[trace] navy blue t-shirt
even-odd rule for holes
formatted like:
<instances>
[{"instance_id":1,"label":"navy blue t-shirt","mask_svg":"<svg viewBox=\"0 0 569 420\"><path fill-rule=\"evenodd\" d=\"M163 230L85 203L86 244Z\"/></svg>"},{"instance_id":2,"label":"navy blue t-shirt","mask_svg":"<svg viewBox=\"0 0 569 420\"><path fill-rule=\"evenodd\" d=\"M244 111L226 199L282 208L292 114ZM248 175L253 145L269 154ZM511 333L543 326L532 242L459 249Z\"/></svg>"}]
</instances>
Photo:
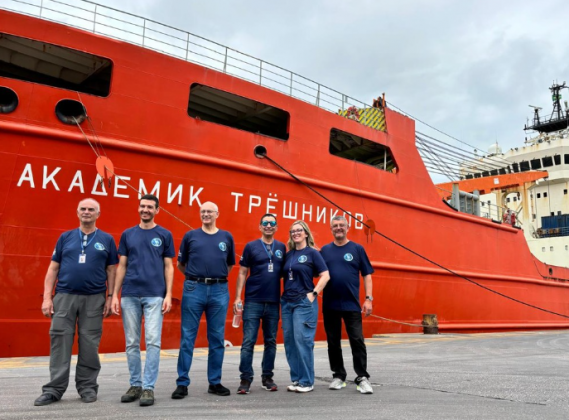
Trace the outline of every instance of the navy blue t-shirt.
<instances>
[{"instance_id":1,"label":"navy blue t-shirt","mask_svg":"<svg viewBox=\"0 0 569 420\"><path fill-rule=\"evenodd\" d=\"M106 270L108 266L117 264L118 260L117 250L113 236L98 229L86 237L87 245L83 247L84 255L84 263L80 263L80 257L82 253L83 234L79 228L63 233L58 240L51 260L60 264L56 293L64 293L82 295L90 295L104 293L107 288L107 275Z\"/></svg>"},{"instance_id":2,"label":"navy blue t-shirt","mask_svg":"<svg viewBox=\"0 0 569 420\"><path fill-rule=\"evenodd\" d=\"M272 244L267 246L261 239L247 243L240 260L240 266L249 268L249 277L247 278L245 290L245 301L256 302L265 302L278 303L280 300L280 281L286 250L284 243L274 240ZM274 265L272 272L268 270L270 262Z\"/></svg>"},{"instance_id":3,"label":"navy blue t-shirt","mask_svg":"<svg viewBox=\"0 0 569 420\"><path fill-rule=\"evenodd\" d=\"M121 295L135 297L164 297L166 292L166 285L164 269L164 258L174 258L175 252L172 233L158 225L151 229L142 229L138 225L124 231L121 237L119 247L119 255L127 257L127 268L122 287Z\"/></svg>"},{"instance_id":4,"label":"navy blue t-shirt","mask_svg":"<svg viewBox=\"0 0 569 420\"><path fill-rule=\"evenodd\" d=\"M228 232L220 229L214 234L209 234L199 228L187 232L183 237L178 255L178 262L186 265L185 271L186 277L205 278L223 278L228 276L228 267L235 265L234 241L232 235Z\"/></svg>"},{"instance_id":5,"label":"navy blue t-shirt","mask_svg":"<svg viewBox=\"0 0 569 420\"><path fill-rule=\"evenodd\" d=\"M301 250L294 250L287 252L283 272L283 278L284 290L282 298L286 301L293 302L301 300L310 292L314 290L314 283L313 278L318 277L320 273L328 270L328 269L320 253L315 249L308 246ZM292 280L289 279L289 271L292 271Z\"/></svg>"},{"instance_id":6,"label":"navy blue t-shirt","mask_svg":"<svg viewBox=\"0 0 569 420\"><path fill-rule=\"evenodd\" d=\"M324 246L320 252L325 262L329 269L330 279L323 292L323 309L343 311L361 311L359 294L360 290L360 275L365 276L374 272L364 248L360 245L351 241L343 246L338 246L333 243Z\"/></svg>"}]
</instances>

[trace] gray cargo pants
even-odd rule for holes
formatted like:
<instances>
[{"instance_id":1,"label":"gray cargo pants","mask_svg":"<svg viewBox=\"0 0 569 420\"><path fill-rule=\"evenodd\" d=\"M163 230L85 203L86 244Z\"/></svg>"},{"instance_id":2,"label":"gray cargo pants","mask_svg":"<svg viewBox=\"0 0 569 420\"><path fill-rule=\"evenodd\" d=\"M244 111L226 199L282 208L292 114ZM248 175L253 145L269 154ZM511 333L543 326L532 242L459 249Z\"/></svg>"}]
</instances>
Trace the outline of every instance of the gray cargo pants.
<instances>
[{"instance_id":1,"label":"gray cargo pants","mask_svg":"<svg viewBox=\"0 0 569 420\"><path fill-rule=\"evenodd\" d=\"M54 395L60 400L69 385L70 363L76 327L78 331L78 358L75 378L77 391L80 395L86 391L98 392L97 378L101 367L98 352L99 345L102 334L103 312L105 301L105 294L87 295L77 295L57 293L53 299L54 312L50 330L51 343L50 362L50 382L43 386L42 391Z\"/></svg>"}]
</instances>

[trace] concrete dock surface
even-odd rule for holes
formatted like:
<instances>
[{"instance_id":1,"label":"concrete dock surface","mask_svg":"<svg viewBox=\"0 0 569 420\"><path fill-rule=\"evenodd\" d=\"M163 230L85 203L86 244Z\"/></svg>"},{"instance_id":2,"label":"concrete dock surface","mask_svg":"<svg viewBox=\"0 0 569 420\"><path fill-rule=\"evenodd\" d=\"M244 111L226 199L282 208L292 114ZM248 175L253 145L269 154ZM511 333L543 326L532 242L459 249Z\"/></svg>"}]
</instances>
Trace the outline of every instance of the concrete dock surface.
<instances>
[{"instance_id":1,"label":"concrete dock surface","mask_svg":"<svg viewBox=\"0 0 569 420\"><path fill-rule=\"evenodd\" d=\"M260 369L262 346L256 346L254 369L258 372L249 395L236 395L239 382L239 347L227 347L225 356L222 383L233 392L228 398L207 394L207 349L196 349L190 376L189 396L182 400L172 400L170 396L175 387L177 350L163 350L161 359L160 374L155 390L156 404L150 407L140 407L137 403L120 403L120 397L129 387L125 353L101 354L102 368L99 378L100 389L97 403L82 403L75 389L73 369L69 388L61 401L44 407L34 407L33 402L41 393L41 386L49 380L48 357L0 359L0 418L5 419L232 419L308 419L315 420L349 419L569 419L569 331L546 331L481 334L451 334L433 335L411 334L384 335L366 339L368 351L368 368L375 393L365 396L356 391L350 351L347 341L342 343L349 381L347 387L338 391L327 389L331 378L325 342L317 342L315 348L315 364L316 380L314 391L303 395L285 391L290 379L283 346L279 344L274 379L279 386L278 392L267 392L260 387Z\"/></svg>"}]
</instances>

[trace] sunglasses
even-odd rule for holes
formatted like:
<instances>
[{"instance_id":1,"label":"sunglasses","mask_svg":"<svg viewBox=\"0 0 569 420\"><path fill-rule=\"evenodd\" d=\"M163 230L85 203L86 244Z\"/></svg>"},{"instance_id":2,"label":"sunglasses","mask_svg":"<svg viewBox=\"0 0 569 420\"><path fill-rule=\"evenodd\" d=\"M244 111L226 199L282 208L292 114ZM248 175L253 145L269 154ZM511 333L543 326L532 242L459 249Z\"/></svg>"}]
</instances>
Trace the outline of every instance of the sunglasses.
<instances>
[{"instance_id":1,"label":"sunglasses","mask_svg":"<svg viewBox=\"0 0 569 420\"><path fill-rule=\"evenodd\" d=\"M271 225L269 226L273 227L277 226L277 222L275 221L264 221L260 224L265 227Z\"/></svg>"},{"instance_id":2,"label":"sunglasses","mask_svg":"<svg viewBox=\"0 0 569 420\"><path fill-rule=\"evenodd\" d=\"M87 239L88 241L88 237L87 235L83 235L83 245L85 248L88 244Z\"/></svg>"}]
</instances>

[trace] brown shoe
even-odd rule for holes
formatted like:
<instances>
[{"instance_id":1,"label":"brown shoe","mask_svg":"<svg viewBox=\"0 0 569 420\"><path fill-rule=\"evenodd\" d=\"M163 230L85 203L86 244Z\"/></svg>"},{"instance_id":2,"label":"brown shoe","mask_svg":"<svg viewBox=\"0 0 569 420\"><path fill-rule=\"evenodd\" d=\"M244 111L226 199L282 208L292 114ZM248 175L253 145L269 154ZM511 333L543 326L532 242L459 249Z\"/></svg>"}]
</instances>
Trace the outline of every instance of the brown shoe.
<instances>
[{"instance_id":1,"label":"brown shoe","mask_svg":"<svg viewBox=\"0 0 569 420\"><path fill-rule=\"evenodd\" d=\"M121 402L126 403L133 402L138 399L139 399L142 394L142 387L132 386L131 386L127 392L121 397Z\"/></svg>"}]
</instances>

